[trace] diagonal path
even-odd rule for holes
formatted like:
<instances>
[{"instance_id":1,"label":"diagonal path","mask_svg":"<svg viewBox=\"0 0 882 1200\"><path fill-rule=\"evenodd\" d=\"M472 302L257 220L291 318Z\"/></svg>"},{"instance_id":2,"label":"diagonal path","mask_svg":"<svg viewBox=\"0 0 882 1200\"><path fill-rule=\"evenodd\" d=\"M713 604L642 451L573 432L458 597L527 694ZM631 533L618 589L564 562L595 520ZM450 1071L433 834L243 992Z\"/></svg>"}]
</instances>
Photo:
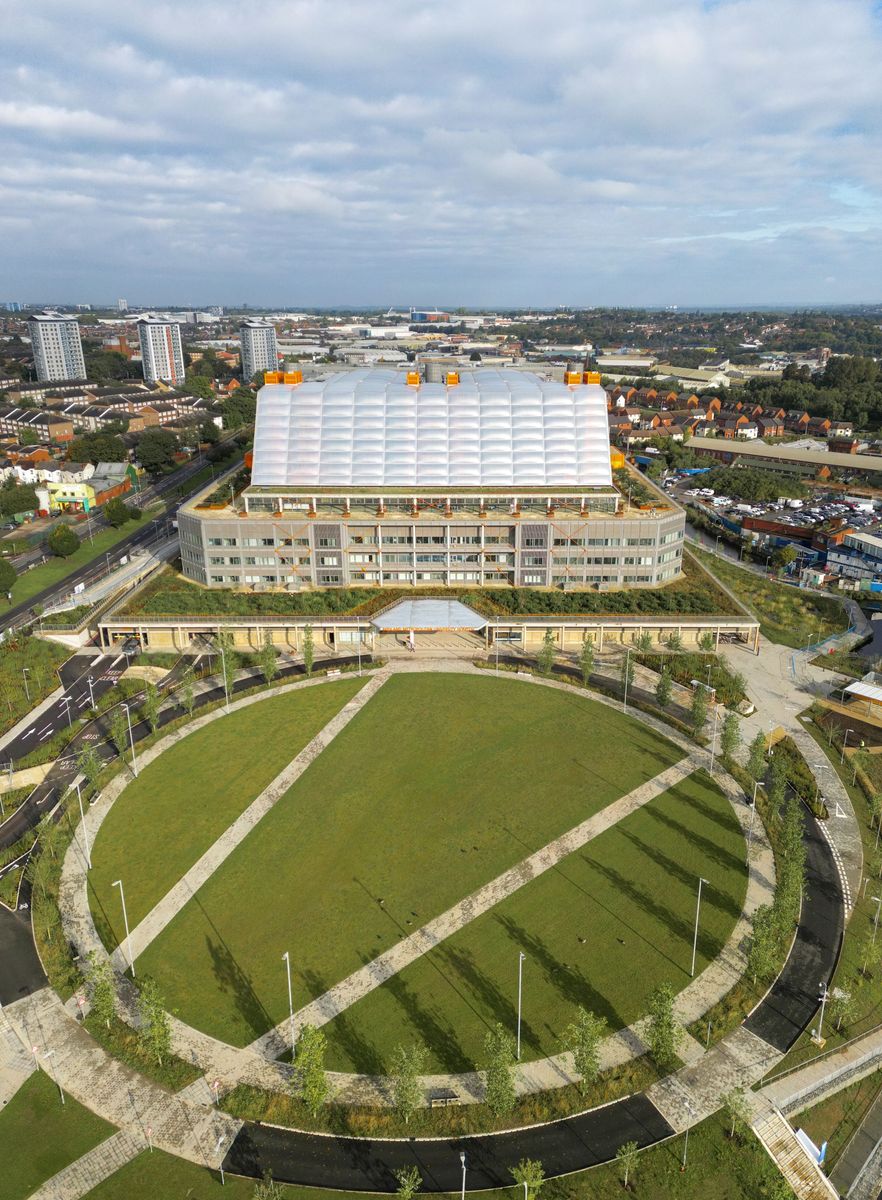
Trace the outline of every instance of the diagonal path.
<instances>
[{"instance_id":1,"label":"diagonal path","mask_svg":"<svg viewBox=\"0 0 882 1200\"><path fill-rule=\"evenodd\" d=\"M372 677L359 691L313 738L166 894L131 932L130 939L131 953L136 959L166 927L181 909L214 873L260 821L286 793L308 767L372 698L389 677L388 671L381 671ZM131 965L128 941L118 946L112 956L113 967L122 971Z\"/></svg>"},{"instance_id":2,"label":"diagonal path","mask_svg":"<svg viewBox=\"0 0 882 1200\"><path fill-rule=\"evenodd\" d=\"M449 937L608 829L693 773L699 766L699 759L691 755L642 784L486 884L335 985L295 1014L295 1027L308 1023L316 1027L327 1023ZM290 1023L287 1019L247 1047L251 1051L274 1059L291 1046Z\"/></svg>"}]
</instances>

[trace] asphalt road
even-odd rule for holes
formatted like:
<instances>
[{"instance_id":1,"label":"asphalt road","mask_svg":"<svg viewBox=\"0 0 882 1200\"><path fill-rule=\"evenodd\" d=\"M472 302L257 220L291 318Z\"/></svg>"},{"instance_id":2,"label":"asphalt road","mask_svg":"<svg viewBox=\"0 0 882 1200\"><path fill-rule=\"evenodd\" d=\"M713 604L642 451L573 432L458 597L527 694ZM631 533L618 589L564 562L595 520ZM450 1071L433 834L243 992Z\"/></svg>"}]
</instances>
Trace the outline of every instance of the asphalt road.
<instances>
[{"instance_id":1,"label":"asphalt road","mask_svg":"<svg viewBox=\"0 0 882 1200\"><path fill-rule=\"evenodd\" d=\"M229 1172L258 1179L267 1170L277 1181L344 1190L394 1192L398 1184L393 1173L400 1166L417 1165L426 1192L454 1192L462 1185L460 1153L466 1153L467 1191L511 1185L511 1167L524 1156L541 1160L549 1177L580 1171L613 1158L619 1146L633 1139L643 1148L672 1136L674 1131L646 1095L638 1094L576 1116L509 1132L452 1139L365 1139L309 1133L246 1122L227 1152L223 1167ZM841 946L844 912L841 885L832 853L816 819L806 812L804 826L807 889L796 937L787 961L773 988L745 1022L746 1027L784 1053L812 1019L818 1007L817 983L831 978ZM0 906L0 1003L10 1003L45 983L24 911L13 913ZM76 740L90 738L98 752L108 759L117 754L106 738L108 717L106 713L86 727ZM35 821L67 787L63 769L41 785L49 790L42 807L23 806ZM200 706L224 696L222 683L198 697ZM233 693L253 687L258 671L234 683ZM302 665L288 664L279 672L282 677L303 673ZM149 731L145 721L132 725L136 742ZM175 718L182 711L176 707L163 714L162 725ZM8 844L6 826L0 827L0 844ZM70 687L82 689L82 674Z\"/></svg>"},{"instance_id":2,"label":"asphalt road","mask_svg":"<svg viewBox=\"0 0 882 1200\"><path fill-rule=\"evenodd\" d=\"M416 1165L423 1181L419 1191L456 1193L462 1186L461 1152L466 1154L466 1190L512 1186L511 1168L523 1157L541 1160L548 1177L584 1169L612 1159L622 1143L633 1140L642 1148L673 1136L674 1131L651 1101L641 1093L577 1116L499 1134L467 1136L459 1139L412 1139L380 1140L314 1135L250 1123L244 1125L224 1160L225 1171L256 1178L269 1168L275 1181L359 1191L394 1192L397 1188L395 1169Z\"/></svg>"},{"instance_id":3,"label":"asphalt road","mask_svg":"<svg viewBox=\"0 0 882 1200\"><path fill-rule=\"evenodd\" d=\"M89 584L101 578L107 572L107 559L103 556L71 572L62 580L49 586L22 602L4 610L0 618L0 630L16 625L23 618L29 618L36 605L43 605L59 597L67 596L78 583ZM111 559L118 560L132 549L158 539L166 522L177 511L178 501L171 499L165 511L145 524L139 524L136 530L119 541L108 554ZM196 460L132 497L142 505L175 491L205 467L205 462Z\"/></svg>"}]
</instances>

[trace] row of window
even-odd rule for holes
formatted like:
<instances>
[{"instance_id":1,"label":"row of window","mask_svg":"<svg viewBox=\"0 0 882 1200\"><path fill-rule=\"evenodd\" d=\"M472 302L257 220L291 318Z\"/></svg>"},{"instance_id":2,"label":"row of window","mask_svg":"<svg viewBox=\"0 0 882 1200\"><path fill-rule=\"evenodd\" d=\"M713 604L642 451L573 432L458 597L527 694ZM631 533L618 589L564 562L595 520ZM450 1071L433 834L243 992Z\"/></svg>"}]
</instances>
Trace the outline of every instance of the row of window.
<instances>
[{"instance_id":1,"label":"row of window","mask_svg":"<svg viewBox=\"0 0 882 1200\"><path fill-rule=\"evenodd\" d=\"M574 537L569 538L557 537L553 543L555 547L619 547L623 546L632 547L657 545L656 539L651 537L607 538L596 538ZM664 538L660 541L670 540Z\"/></svg>"}]
</instances>

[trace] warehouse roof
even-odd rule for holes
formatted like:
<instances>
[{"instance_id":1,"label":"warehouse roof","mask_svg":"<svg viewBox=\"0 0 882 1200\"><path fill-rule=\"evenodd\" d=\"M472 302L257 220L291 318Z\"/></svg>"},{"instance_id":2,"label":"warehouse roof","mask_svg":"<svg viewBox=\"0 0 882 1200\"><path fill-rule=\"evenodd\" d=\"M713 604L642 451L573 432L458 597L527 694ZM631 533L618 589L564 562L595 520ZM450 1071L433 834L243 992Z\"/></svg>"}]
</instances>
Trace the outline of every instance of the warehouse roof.
<instances>
[{"instance_id":1,"label":"warehouse roof","mask_svg":"<svg viewBox=\"0 0 882 1200\"><path fill-rule=\"evenodd\" d=\"M801 463L862 472L882 472L882 456L878 455L839 453L826 450L810 450L803 448L793 448L787 444L770 445L760 441L742 442L730 439L695 437L689 443L691 449L720 451L742 458L762 458L786 462Z\"/></svg>"},{"instance_id":2,"label":"warehouse roof","mask_svg":"<svg viewBox=\"0 0 882 1200\"><path fill-rule=\"evenodd\" d=\"M606 396L599 384L568 386L523 371L482 369L461 372L459 384L425 383L410 386L399 371L362 369L296 385L267 384L258 393L252 483L259 486L372 487L393 486L436 487L595 487L611 485Z\"/></svg>"}]
</instances>

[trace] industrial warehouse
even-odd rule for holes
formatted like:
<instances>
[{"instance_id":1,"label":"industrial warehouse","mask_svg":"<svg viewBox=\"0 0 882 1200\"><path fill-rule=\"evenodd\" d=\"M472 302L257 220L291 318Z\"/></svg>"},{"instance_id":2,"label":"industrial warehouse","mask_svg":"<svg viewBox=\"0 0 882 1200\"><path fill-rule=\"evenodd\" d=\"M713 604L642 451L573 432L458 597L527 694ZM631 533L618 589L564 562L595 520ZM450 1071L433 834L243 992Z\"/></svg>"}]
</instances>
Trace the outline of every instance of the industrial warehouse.
<instances>
[{"instance_id":1,"label":"industrial warehouse","mask_svg":"<svg viewBox=\"0 0 882 1200\"><path fill-rule=\"evenodd\" d=\"M431 587L497 586L614 589L657 586L680 575L685 521L683 510L656 497L640 503L614 484L609 440L606 395L594 374L569 373L562 383L517 370L478 369L448 374L443 382L425 382L419 374L365 369L303 383L299 375L269 374L258 396L251 483L241 491L209 489L179 509L182 566L185 576L208 587L299 590L350 586Z\"/></svg>"}]
</instances>

